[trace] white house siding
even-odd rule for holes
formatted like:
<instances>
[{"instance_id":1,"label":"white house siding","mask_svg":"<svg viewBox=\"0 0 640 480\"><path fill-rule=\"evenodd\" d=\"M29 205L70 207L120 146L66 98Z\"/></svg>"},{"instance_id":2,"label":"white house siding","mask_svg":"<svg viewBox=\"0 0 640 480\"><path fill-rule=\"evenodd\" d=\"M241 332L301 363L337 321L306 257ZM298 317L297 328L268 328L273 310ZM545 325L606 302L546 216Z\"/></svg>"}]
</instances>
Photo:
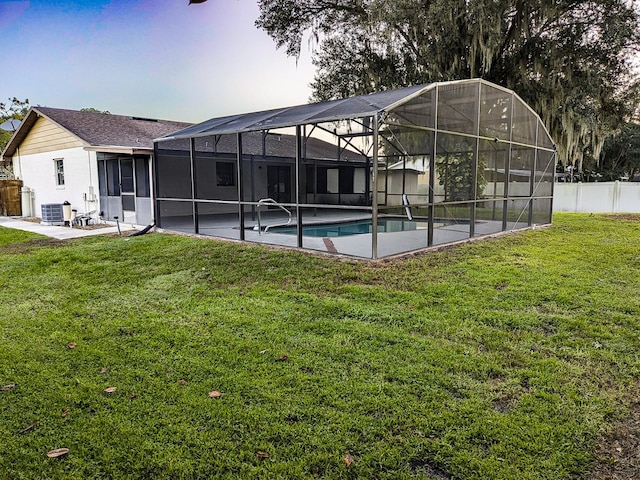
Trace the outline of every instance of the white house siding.
<instances>
[{"instance_id":1,"label":"white house siding","mask_svg":"<svg viewBox=\"0 0 640 480\"><path fill-rule=\"evenodd\" d=\"M70 148L29 154L16 154L13 158L14 171L18 179L23 180L24 186L32 190L32 214L41 218L41 204L71 202L71 208L77 210L78 213L86 213L94 210L99 211L98 192L98 180L96 152L86 151L83 147ZM55 159L64 159L64 185L59 187L56 183Z\"/></svg>"},{"instance_id":2,"label":"white house siding","mask_svg":"<svg viewBox=\"0 0 640 480\"><path fill-rule=\"evenodd\" d=\"M66 149L83 146L85 145L79 138L45 118L39 117L23 141L20 146L20 153L23 155L28 155L56 150Z\"/></svg>"}]
</instances>

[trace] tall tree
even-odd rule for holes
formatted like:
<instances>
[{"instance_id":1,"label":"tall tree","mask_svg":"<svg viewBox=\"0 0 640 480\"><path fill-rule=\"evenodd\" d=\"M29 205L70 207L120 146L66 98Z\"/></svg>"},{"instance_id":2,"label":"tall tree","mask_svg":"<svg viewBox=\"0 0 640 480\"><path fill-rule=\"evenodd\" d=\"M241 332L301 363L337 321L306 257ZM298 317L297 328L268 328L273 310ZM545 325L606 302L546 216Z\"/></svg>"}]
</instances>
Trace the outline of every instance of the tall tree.
<instances>
[{"instance_id":1,"label":"tall tree","mask_svg":"<svg viewBox=\"0 0 640 480\"><path fill-rule=\"evenodd\" d=\"M315 100L324 100L435 81L480 77L513 89L539 113L556 142L562 160L581 165L585 150L597 157L608 134L629 115L640 90L637 74L633 75L632 56L640 50L640 0L394 0L259 0L260 12L256 25L266 31L289 55L298 56L306 34L317 43L314 57L317 73L312 85Z\"/></svg>"},{"instance_id":2,"label":"tall tree","mask_svg":"<svg viewBox=\"0 0 640 480\"><path fill-rule=\"evenodd\" d=\"M632 180L636 175L640 173L640 123L631 123L624 124L617 133L606 140L599 163L597 170L603 175L603 180L617 180L622 177L627 177Z\"/></svg>"},{"instance_id":3,"label":"tall tree","mask_svg":"<svg viewBox=\"0 0 640 480\"><path fill-rule=\"evenodd\" d=\"M15 129L13 122L10 124L5 122L12 120L21 120L27 113L30 107L29 101L28 99L22 100L15 97L8 99L9 103L0 102L0 125L7 125L0 129L0 152L3 150L13 134Z\"/></svg>"},{"instance_id":4,"label":"tall tree","mask_svg":"<svg viewBox=\"0 0 640 480\"><path fill-rule=\"evenodd\" d=\"M82 112L99 113L106 114L110 114L110 111L104 110L106 111L102 111L93 107L87 107L79 109Z\"/></svg>"}]
</instances>

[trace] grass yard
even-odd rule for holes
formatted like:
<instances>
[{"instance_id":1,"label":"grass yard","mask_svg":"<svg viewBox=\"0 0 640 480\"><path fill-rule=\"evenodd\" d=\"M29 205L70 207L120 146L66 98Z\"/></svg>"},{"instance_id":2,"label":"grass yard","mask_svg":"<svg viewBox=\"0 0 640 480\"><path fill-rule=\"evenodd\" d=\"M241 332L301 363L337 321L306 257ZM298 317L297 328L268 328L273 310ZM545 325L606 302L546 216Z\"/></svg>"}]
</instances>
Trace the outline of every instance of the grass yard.
<instances>
[{"instance_id":1,"label":"grass yard","mask_svg":"<svg viewBox=\"0 0 640 480\"><path fill-rule=\"evenodd\" d=\"M546 479L589 478L600 438L618 420L627 417L630 397L640 374L640 219L565 214L554 217L554 226L402 260L379 262L356 262L247 245L158 234L130 238L94 237L62 242L0 228L0 479L172 478L341 479ZM68 447L69 453L50 459L46 452Z\"/></svg>"}]
</instances>

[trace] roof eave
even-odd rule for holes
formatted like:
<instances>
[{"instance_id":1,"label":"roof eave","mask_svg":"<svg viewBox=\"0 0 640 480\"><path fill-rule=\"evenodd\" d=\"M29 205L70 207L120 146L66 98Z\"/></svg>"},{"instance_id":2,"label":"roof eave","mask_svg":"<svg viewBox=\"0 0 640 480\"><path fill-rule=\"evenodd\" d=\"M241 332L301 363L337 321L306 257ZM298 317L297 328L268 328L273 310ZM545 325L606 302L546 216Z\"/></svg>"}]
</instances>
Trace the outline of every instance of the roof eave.
<instances>
[{"instance_id":1,"label":"roof eave","mask_svg":"<svg viewBox=\"0 0 640 480\"><path fill-rule=\"evenodd\" d=\"M110 153L118 153L130 155L141 154L148 155L153 153L153 147L141 147L119 146L114 146L98 145L96 146L90 146L84 147L84 150L88 151Z\"/></svg>"},{"instance_id":2,"label":"roof eave","mask_svg":"<svg viewBox=\"0 0 640 480\"><path fill-rule=\"evenodd\" d=\"M18 128L13 134L1 154L3 161L8 161L9 158L12 158L18 149L18 147L22 142L35 123L39 115L35 111L33 106L26 114Z\"/></svg>"},{"instance_id":3,"label":"roof eave","mask_svg":"<svg viewBox=\"0 0 640 480\"><path fill-rule=\"evenodd\" d=\"M65 127L61 125L42 112L36 107L31 107L18 128L14 133L7 145L3 151L1 156L6 161L7 157L13 157L16 152L19 151L19 146L24 140L40 117L46 118L50 122L77 138L85 147L89 147L90 143Z\"/></svg>"}]
</instances>

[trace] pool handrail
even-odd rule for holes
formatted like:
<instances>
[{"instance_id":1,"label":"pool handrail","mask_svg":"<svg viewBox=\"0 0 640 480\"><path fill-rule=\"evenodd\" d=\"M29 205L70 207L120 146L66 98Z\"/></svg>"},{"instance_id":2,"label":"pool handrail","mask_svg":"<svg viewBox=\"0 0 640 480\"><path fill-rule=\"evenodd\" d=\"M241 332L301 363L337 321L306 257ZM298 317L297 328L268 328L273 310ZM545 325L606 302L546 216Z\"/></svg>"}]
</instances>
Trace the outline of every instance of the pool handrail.
<instances>
[{"instance_id":1,"label":"pool handrail","mask_svg":"<svg viewBox=\"0 0 640 480\"><path fill-rule=\"evenodd\" d=\"M292 213L282 205L270 198L264 198L259 200L257 205L258 231L259 235L262 235L261 214L260 208L262 205L269 204L276 206L285 211L288 215L288 221L285 223L281 223L270 225L265 226L264 233L267 233L269 228L274 227L282 226L286 226L290 224L292 219Z\"/></svg>"}]
</instances>

